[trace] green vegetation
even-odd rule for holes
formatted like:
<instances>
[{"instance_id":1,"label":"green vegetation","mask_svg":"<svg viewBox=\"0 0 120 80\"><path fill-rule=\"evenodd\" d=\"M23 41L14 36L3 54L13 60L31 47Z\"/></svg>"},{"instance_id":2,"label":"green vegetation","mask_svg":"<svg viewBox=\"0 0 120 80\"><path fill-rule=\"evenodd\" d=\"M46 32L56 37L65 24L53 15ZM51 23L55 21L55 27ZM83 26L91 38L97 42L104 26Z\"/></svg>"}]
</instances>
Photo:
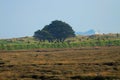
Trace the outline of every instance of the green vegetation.
<instances>
[{"instance_id":1,"label":"green vegetation","mask_svg":"<svg viewBox=\"0 0 120 80\"><path fill-rule=\"evenodd\" d=\"M43 42L44 41L41 41L37 40L32 37L15 38L13 39L1 39L0 42L0 50L14 50L27 49L31 49L46 48L68 48L83 47L89 47L104 46L120 46L120 38L119 34L102 34L104 35L100 35L84 36L77 36L73 38L68 38L63 42L57 42L55 41L51 42L47 41L47 40Z\"/></svg>"},{"instance_id":2,"label":"green vegetation","mask_svg":"<svg viewBox=\"0 0 120 80\"><path fill-rule=\"evenodd\" d=\"M42 30L38 30L35 32L33 37L24 37L20 38L6 39L0 39L0 50L14 50L31 49L48 48L71 48L88 47L105 46L120 46L120 35L119 33L115 34L102 34L87 36L81 36L79 35L75 36L75 34L71 26L68 24L64 22L57 20L53 21L52 20L51 24L45 26Z\"/></svg>"},{"instance_id":3,"label":"green vegetation","mask_svg":"<svg viewBox=\"0 0 120 80\"><path fill-rule=\"evenodd\" d=\"M62 42L67 38L71 37L75 37L75 34L72 28L69 24L66 23L61 21L55 20L56 21L52 21L52 23L48 25L45 26L41 31L39 30L35 32L34 37L39 40L42 41L48 40L50 42L56 41L57 42Z\"/></svg>"}]
</instances>

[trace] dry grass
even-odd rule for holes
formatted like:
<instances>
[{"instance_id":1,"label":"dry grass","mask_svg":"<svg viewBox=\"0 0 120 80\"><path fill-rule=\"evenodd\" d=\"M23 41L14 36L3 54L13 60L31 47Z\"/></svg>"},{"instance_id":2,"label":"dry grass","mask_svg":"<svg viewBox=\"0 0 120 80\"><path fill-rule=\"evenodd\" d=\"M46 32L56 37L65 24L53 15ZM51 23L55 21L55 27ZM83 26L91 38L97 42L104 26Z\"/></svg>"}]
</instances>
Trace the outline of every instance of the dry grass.
<instances>
[{"instance_id":1,"label":"dry grass","mask_svg":"<svg viewBox=\"0 0 120 80\"><path fill-rule=\"evenodd\" d=\"M81 78L80 76L99 76L116 77L120 77L120 46L116 47L112 46L114 47L101 47L93 48L95 47L81 48L63 49L46 49L22 51L0 51L0 80L72 80L70 79L75 80Z\"/></svg>"}]
</instances>

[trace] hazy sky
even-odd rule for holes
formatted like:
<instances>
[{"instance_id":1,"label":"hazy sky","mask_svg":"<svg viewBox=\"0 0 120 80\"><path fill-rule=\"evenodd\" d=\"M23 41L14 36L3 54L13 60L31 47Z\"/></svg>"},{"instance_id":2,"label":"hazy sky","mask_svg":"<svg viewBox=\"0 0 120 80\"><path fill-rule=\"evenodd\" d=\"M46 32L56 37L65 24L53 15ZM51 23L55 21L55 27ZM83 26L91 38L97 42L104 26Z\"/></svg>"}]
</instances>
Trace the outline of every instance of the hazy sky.
<instances>
[{"instance_id":1,"label":"hazy sky","mask_svg":"<svg viewBox=\"0 0 120 80\"><path fill-rule=\"evenodd\" d=\"M109 33L113 32L115 33L119 32L120 34L120 0L0 0L0 38L8 38L17 37L28 36L32 36L36 30L41 29L46 25L51 23L51 21L56 20L61 20L71 25L74 30L77 31L86 31L90 29L93 29L102 33Z\"/></svg>"}]
</instances>

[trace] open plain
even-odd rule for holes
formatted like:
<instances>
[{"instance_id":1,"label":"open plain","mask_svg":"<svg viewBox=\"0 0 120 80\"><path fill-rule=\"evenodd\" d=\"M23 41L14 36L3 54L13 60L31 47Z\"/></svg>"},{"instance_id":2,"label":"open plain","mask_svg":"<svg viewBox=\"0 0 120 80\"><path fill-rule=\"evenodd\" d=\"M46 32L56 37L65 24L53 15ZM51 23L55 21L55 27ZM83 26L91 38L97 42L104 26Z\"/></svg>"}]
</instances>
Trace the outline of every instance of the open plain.
<instances>
[{"instance_id":1,"label":"open plain","mask_svg":"<svg viewBox=\"0 0 120 80\"><path fill-rule=\"evenodd\" d=\"M109 47L90 47L72 48L64 48L44 49L24 50L4 51L0 51L0 80L95 80L96 77L97 78L102 78L100 79L96 79L97 80L120 80L120 46L113 46Z\"/></svg>"}]
</instances>

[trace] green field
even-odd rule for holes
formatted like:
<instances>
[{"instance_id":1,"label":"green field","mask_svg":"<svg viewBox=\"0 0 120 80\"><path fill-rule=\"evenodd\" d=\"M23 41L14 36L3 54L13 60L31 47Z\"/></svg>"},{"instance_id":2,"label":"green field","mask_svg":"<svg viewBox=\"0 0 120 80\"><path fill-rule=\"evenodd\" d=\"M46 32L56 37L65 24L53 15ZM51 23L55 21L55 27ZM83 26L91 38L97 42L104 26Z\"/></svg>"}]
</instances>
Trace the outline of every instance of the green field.
<instances>
[{"instance_id":1,"label":"green field","mask_svg":"<svg viewBox=\"0 0 120 80\"><path fill-rule=\"evenodd\" d=\"M73 38L68 38L63 42L55 42L57 41L50 42L46 41L42 42L33 38L34 37L25 37L21 38L5 39L1 39L0 42L0 50L15 50L28 49L32 49L47 48L73 48L84 47L88 47L103 46L120 46L120 35L118 34L103 34L105 35L100 35L84 36L77 36Z\"/></svg>"}]
</instances>

